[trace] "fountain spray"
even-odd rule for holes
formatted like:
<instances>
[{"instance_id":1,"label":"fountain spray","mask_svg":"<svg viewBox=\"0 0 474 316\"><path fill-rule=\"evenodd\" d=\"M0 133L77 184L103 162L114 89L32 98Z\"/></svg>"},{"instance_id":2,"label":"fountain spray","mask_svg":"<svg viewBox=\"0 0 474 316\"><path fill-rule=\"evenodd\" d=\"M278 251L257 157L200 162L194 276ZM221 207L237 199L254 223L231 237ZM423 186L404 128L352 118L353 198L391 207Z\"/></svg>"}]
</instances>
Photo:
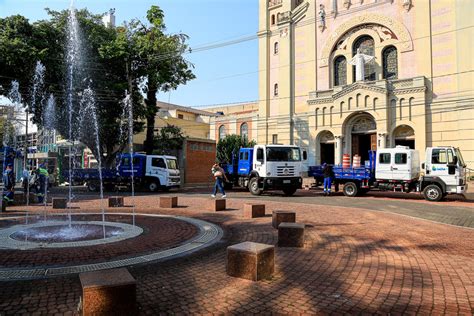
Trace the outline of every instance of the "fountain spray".
<instances>
[{"instance_id":1,"label":"fountain spray","mask_svg":"<svg viewBox=\"0 0 474 316\"><path fill-rule=\"evenodd\" d=\"M83 91L80 103L80 113L79 117L81 118L80 131L80 136L83 141L88 138L90 138L90 135L86 133L91 130L94 130L93 140L96 146L96 158L98 162L98 167L100 186L100 193L101 205L103 228L104 238L106 237L105 228L105 214L104 199L103 186L102 163L100 142L99 135L99 128L97 116L97 109L95 99L95 95L92 89L89 87ZM88 122L92 122L92 126L87 126Z\"/></svg>"},{"instance_id":2,"label":"fountain spray","mask_svg":"<svg viewBox=\"0 0 474 316\"><path fill-rule=\"evenodd\" d=\"M123 112L122 117L126 118L127 123L128 139L129 152L131 156L131 186L132 196L131 194L132 202L132 219L134 227L135 225L135 196L134 177L134 173L133 156L134 152L133 143L133 105L132 98L131 94L126 92L126 96L123 100Z\"/></svg>"},{"instance_id":3,"label":"fountain spray","mask_svg":"<svg viewBox=\"0 0 474 316\"><path fill-rule=\"evenodd\" d=\"M71 225L71 211L70 209L72 197L72 151L72 147L74 143L73 126L76 123L73 121L74 103L74 88L76 81L77 72L80 64L80 44L79 27L75 9L73 5L73 1L72 1L69 9L68 24L66 60L67 68L67 79L66 98L68 113L68 126L69 158L68 156L69 174L68 209L69 209L68 214L69 225Z\"/></svg>"}]
</instances>

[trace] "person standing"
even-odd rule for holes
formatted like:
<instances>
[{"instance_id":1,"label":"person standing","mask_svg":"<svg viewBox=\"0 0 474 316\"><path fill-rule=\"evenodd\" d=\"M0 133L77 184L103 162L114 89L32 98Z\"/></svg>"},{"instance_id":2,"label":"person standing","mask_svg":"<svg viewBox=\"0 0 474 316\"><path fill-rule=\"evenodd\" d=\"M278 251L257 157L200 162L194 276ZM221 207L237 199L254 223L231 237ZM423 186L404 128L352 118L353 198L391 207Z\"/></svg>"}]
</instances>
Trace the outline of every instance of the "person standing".
<instances>
[{"instance_id":1,"label":"person standing","mask_svg":"<svg viewBox=\"0 0 474 316\"><path fill-rule=\"evenodd\" d=\"M22 184L24 195L26 195L28 191L28 187L30 179L30 173L28 167L25 167L22 174Z\"/></svg>"},{"instance_id":2,"label":"person standing","mask_svg":"<svg viewBox=\"0 0 474 316\"><path fill-rule=\"evenodd\" d=\"M215 179L215 183L213 193L211 197L215 198L217 193L218 188L222 193L222 198L226 198L226 194L224 190L224 180L228 182L225 172L221 166L218 163L214 164L211 170L212 173Z\"/></svg>"},{"instance_id":3,"label":"person standing","mask_svg":"<svg viewBox=\"0 0 474 316\"><path fill-rule=\"evenodd\" d=\"M329 196L331 193L332 178L334 177L334 174L332 166L328 164L324 163L323 166L324 187L324 194L325 196Z\"/></svg>"},{"instance_id":4,"label":"person standing","mask_svg":"<svg viewBox=\"0 0 474 316\"><path fill-rule=\"evenodd\" d=\"M37 193L38 201L38 203L43 203L47 188L49 176L49 174L47 170L44 165L40 165L38 170L39 180L39 189Z\"/></svg>"},{"instance_id":5,"label":"person standing","mask_svg":"<svg viewBox=\"0 0 474 316\"><path fill-rule=\"evenodd\" d=\"M12 203L13 203L14 199L14 187L15 183L14 179L13 168L12 164L8 164L3 174L3 182L4 186L3 199L7 204Z\"/></svg>"}]
</instances>

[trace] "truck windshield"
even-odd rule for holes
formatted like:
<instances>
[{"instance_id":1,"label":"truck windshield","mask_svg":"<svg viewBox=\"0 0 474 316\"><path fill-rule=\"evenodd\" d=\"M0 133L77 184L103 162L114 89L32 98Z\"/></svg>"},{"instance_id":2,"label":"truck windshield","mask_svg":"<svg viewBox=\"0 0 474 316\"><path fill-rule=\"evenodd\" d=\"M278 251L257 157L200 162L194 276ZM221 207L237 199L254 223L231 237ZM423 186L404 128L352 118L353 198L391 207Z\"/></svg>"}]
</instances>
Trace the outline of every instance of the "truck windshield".
<instances>
[{"instance_id":1,"label":"truck windshield","mask_svg":"<svg viewBox=\"0 0 474 316\"><path fill-rule=\"evenodd\" d=\"M267 161L301 161L300 151L299 148L283 147L268 147L266 152L267 156Z\"/></svg>"},{"instance_id":2,"label":"truck windshield","mask_svg":"<svg viewBox=\"0 0 474 316\"><path fill-rule=\"evenodd\" d=\"M459 165L463 167L466 167L466 165L463 158L460 150L458 149L460 148L455 148L455 151L456 155L458 158Z\"/></svg>"},{"instance_id":3,"label":"truck windshield","mask_svg":"<svg viewBox=\"0 0 474 316\"><path fill-rule=\"evenodd\" d=\"M174 159L167 159L167 165L168 169L178 169L177 161Z\"/></svg>"}]
</instances>

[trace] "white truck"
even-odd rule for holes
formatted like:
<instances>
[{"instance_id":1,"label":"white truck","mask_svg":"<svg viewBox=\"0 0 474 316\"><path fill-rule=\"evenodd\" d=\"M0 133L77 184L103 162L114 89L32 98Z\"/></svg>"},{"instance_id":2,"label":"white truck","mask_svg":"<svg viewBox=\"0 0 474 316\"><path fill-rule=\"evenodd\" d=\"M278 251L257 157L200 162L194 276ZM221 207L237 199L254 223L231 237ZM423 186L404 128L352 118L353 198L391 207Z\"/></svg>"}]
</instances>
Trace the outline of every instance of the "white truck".
<instances>
[{"instance_id":1,"label":"white truck","mask_svg":"<svg viewBox=\"0 0 474 316\"><path fill-rule=\"evenodd\" d=\"M257 145L252 148L241 148L232 158L232 163L224 166L227 177L232 185L247 188L254 195L259 195L268 190L282 190L286 196L292 196L302 185L303 160L306 160L306 152L301 150L299 146L285 145Z\"/></svg>"},{"instance_id":2,"label":"white truck","mask_svg":"<svg viewBox=\"0 0 474 316\"><path fill-rule=\"evenodd\" d=\"M341 166L333 166L335 177L334 185L344 184L343 193L347 196L351 197L363 194L374 188L385 191L412 192L412 191L421 192L427 201L438 201L450 194L464 194L467 188L466 175L466 165L458 148L452 147L427 147L425 155L425 162L420 164L420 156L418 151L404 146L397 146L393 148L388 148L370 152L369 159L364 166L345 168ZM322 166L310 167L309 175L314 177L317 182L321 181L322 175Z\"/></svg>"},{"instance_id":3,"label":"white truck","mask_svg":"<svg viewBox=\"0 0 474 316\"><path fill-rule=\"evenodd\" d=\"M137 187L143 189L154 192L160 189L166 191L172 188L180 188L180 172L177 162L177 158L173 156L147 155L141 153L137 153L132 156L129 154L122 154L119 158L118 168L109 169L102 169L102 176L104 187L111 190L119 186L130 186L132 181L132 169L133 171L133 180ZM74 169L72 174L74 182L84 182L90 191L97 191L99 188L99 174L98 169Z\"/></svg>"}]
</instances>

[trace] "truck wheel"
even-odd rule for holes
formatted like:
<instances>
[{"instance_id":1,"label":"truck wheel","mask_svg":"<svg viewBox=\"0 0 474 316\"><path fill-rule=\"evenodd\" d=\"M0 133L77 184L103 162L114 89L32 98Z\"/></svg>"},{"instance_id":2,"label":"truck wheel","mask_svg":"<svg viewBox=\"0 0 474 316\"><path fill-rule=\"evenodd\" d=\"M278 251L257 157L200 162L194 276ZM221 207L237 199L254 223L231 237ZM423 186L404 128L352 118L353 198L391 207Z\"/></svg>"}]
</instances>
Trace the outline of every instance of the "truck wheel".
<instances>
[{"instance_id":1,"label":"truck wheel","mask_svg":"<svg viewBox=\"0 0 474 316\"><path fill-rule=\"evenodd\" d=\"M149 192L156 192L158 190L159 186L159 184L155 181L149 181L147 187Z\"/></svg>"},{"instance_id":2,"label":"truck wheel","mask_svg":"<svg viewBox=\"0 0 474 316\"><path fill-rule=\"evenodd\" d=\"M99 184L95 182L88 182L87 185L88 190L91 192L95 192L99 191Z\"/></svg>"},{"instance_id":3,"label":"truck wheel","mask_svg":"<svg viewBox=\"0 0 474 316\"><path fill-rule=\"evenodd\" d=\"M343 190L344 195L349 197L353 197L357 196L359 190L357 185L353 182L349 182L344 185Z\"/></svg>"},{"instance_id":4,"label":"truck wheel","mask_svg":"<svg viewBox=\"0 0 474 316\"><path fill-rule=\"evenodd\" d=\"M289 187L291 188L287 188L283 189L283 192L285 196L292 196L297 190L297 188L293 187Z\"/></svg>"},{"instance_id":5,"label":"truck wheel","mask_svg":"<svg viewBox=\"0 0 474 316\"><path fill-rule=\"evenodd\" d=\"M443 193L440 187L436 185L432 184L430 185L428 185L423 191L424 198L429 201L434 202L440 201L443 197Z\"/></svg>"},{"instance_id":6,"label":"truck wheel","mask_svg":"<svg viewBox=\"0 0 474 316\"><path fill-rule=\"evenodd\" d=\"M249 190L252 195L260 195L263 193L261 189L259 187L258 183L258 179L259 178L255 177L251 179L250 178L249 185Z\"/></svg>"}]
</instances>

